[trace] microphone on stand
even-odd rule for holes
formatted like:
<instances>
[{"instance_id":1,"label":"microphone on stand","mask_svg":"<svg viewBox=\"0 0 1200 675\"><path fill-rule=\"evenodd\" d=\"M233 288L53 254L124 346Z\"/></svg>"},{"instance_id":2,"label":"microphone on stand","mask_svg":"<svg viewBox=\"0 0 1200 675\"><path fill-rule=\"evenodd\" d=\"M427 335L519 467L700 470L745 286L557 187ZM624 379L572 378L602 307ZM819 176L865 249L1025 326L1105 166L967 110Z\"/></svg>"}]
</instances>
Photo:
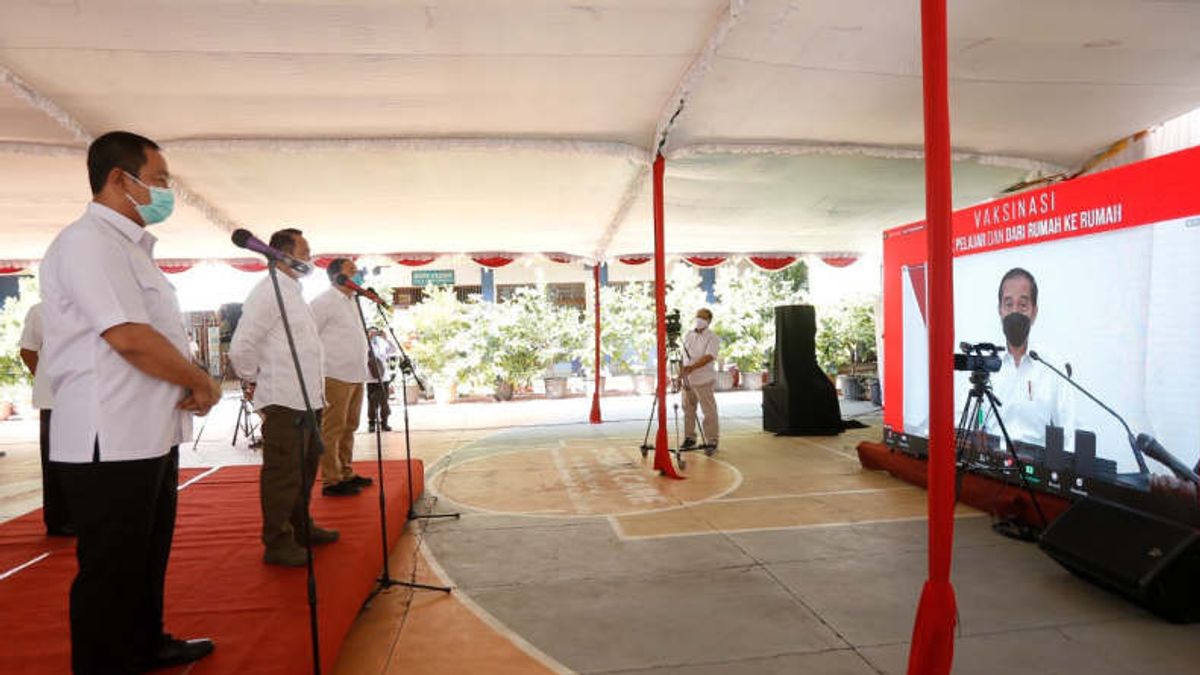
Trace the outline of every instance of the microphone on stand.
<instances>
[{"instance_id":1,"label":"microphone on stand","mask_svg":"<svg viewBox=\"0 0 1200 675\"><path fill-rule=\"evenodd\" d=\"M231 240L236 246L262 255L272 262L282 262L299 274L307 274L311 269L309 264L299 260L287 253L271 246L256 237L248 230L239 228L232 233Z\"/></svg>"},{"instance_id":2,"label":"microphone on stand","mask_svg":"<svg viewBox=\"0 0 1200 675\"><path fill-rule=\"evenodd\" d=\"M1143 452L1130 428L1121 415L1116 412L1097 398L1073 379L1042 359L1036 351L1029 350L1028 354L1030 358L1042 364L1082 393L1119 421L1125 430L1132 450L1140 470L1144 474L1148 474L1149 470L1143 456Z\"/></svg>"},{"instance_id":3,"label":"microphone on stand","mask_svg":"<svg viewBox=\"0 0 1200 675\"><path fill-rule=\"evenodd\" d=\"M335 280L336 284L350 290L358 295L367 299L387 310L391 310L390 305L377 295L375 291L371 289L362 287L344 274L338 274Z\"/></svg>"},{"instance_id":4,"label":"microphone on stand","mask_svg":"<svg viewBox=\"0 0 1200 675\"><path fill-rule=\"evenodd\" d=\"M1148 434L1142 433L1137 436L1135 441L1139 448L1148 456L1170 469L1177 478L1196 484L1200 484L1200 477L1163 447L1157 440Z\"/></svg>"}]
</instances>

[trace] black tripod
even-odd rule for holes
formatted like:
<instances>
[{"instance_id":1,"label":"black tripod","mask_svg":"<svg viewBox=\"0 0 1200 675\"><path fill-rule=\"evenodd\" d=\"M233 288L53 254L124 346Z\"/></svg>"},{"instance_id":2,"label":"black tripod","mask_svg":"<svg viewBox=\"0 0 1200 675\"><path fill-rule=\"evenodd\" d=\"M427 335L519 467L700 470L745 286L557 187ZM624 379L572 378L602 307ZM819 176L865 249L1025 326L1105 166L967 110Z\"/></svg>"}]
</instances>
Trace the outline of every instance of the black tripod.
<instances>
[{"instance_id":1,"label":"black tripod","mask_svg":"<svg viewBox=\"0 0 1200 675\"><path fill-rule=\"evenodd\" d=\"M316 413L310 401L293 335L286 311L277 275L276 263L270 261L268 269L302 397L306 408L298 423L302 436L300 469L301 473L301 491L304 515L303 534L306 552L307 586L312 647L313 673L320 675L321 669L319 646L319 632L317 612L317 595L311 532L311 522L310 507L312 483L308 475L308 463L315 443L316 454L320 455L324 450L320 436Z\"/></svg>"},{"instance_id":2,"label":"black tripod","mask_svg":"<svg viewBox=\"0 0 1200 675\"><path fill-rule=\"evenodd\" d=\"M262 446L262 440L254 435L257 427L253 420L254 413L247 394L247 384L242 382L241 387L242 394L239 403L239 409L231 445L236 446L239 433L248 441L248 446L251 450Z\"/></svg>"},{"instance_id":3,"label":"black tripod","mask_svg":"<svg viewBox=\"0 0 1200 675\"><path fill-rule=\"evenodd\" d=\"M956 465L959 469L956 486L956 499L961 490L961 482L967 466L964 457L973 442L987 443L985 427L986 415L994 416L1001 432L1003 442L1024 489L1029 496L1042 530L1049 524L1024 471L1020 469L1021 462L999 411L1002 404L994 395L990 381L990 373L986 370L971 370L970 375L971 388L959 420L956 436ZM1006 536L1031 541L1036 540L1037 535L1026 527L1010 520L994 522L993 529Z\"/></svg>"},{"instance_id":4,"label":"black tripod","mask_svg":"<svg viewBox=\"0 0 1200 675\"><path fill-rule=\"evenodd\" d=\"M674 454L681 469L686 468L685 453L703 449L707 456L711 456L712 450L709 446L701 425L700 429L702 445L685 448L680 442L679 417L679 402L677 398L673 403L675 434L675 447L667 449ZM682 361L679 357L677 345L673 344L669 347L669 370L671 374L671 384L667 395L681 393L680 383L687 387L687 375L680 377ZM647 426L643 441L639 449L644 460L650 451L654 449L654 445L649 443L649 439L652 427L657 415L659 396L656 390L647 422Z\"/></svg>"},{"instance_id":5,"label":"black tripod","mask_svg":"<svg viewBox=\"0 0 1200 675\"><path fill-rule=\"evenodd\" d=\"M384 472L382 458L382 424L375 424L375 432L377 455L377 467L379 483L379 501L381 532L382 571L375 587L364 602L364 606L368 605L379 593L388 588L396 586L445 592L452 591L449 587L423 584L411 581L402 581L390 577L389 554L387 542L386 501L384 486ZM414 501L409 420L407 398L407 376L412 370L412 365L398 340L396 340L382 307L375 305L379 314L401 353L401 368L404 403L403 401L406 456L406 466L408 474L408 507L406 519L410 521L421 517L430 518L459 517L459 513L424 516L414 516L412 505ZM356 305L368 344L368 355L372 363L379 363L367 326L359 298L356 295ZM423 390L424 383L417 377L418 386ZM383 374L381 371L376 379L382 383Z\"/></svg>"}]
</instances>

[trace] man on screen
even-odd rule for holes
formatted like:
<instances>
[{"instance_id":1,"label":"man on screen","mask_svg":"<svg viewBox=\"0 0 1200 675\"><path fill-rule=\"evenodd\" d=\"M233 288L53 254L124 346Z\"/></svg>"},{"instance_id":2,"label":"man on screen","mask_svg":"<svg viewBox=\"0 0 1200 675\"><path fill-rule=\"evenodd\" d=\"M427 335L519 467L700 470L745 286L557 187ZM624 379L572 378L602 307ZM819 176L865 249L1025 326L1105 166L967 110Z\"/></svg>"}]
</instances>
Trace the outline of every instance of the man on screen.
<instances>
[{"instance_id":1,"label":"man on screen","mask_svg":"<svg viewBox=\"0 0 1200 675\"><path fill-rule=\"evenodd\" d=\"M1029 357L1030 348L1029 337L1038 315L1038 285L1032 274L1023 268L1013 268L1002 277L998 294L999 304L998 309L1007 345L1002 357L1001 369L992 376L993 391L1002 404L999 412L1012 440L1045 446L1045 427L1051 425L1063 428L1065 442L1071 447L1074 433L1075 403L1068 384L1044 365ZM986 422L989 434L1000 435L1000 428L994 416L989 416Z\"/></svg>"}]
</instances>

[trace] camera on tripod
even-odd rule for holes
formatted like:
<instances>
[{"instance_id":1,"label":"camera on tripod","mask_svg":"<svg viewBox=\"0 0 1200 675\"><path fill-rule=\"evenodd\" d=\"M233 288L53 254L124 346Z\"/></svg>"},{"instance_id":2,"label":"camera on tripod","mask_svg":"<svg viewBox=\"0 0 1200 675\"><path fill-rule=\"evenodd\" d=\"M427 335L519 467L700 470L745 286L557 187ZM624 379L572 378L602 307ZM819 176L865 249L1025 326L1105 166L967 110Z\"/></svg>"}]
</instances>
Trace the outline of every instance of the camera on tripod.
<instances>
[{"instance_id":1,"label":"camera on tripod","mask_svg":"<svg viewBox=\"0 0 1200 675\"><path fill-rule=\"evenodd\" d=\"M972 343L962 342L959 347L962 353L954 354L954 370L976 373L992 373L997 372L1001 369L1002 361L998 353L1005 349L991 343Z\"/></svg>"},{"instance_id":2,"label":"camera on tripod","mask_svg":"<svg viewBox=\"0 0 1200 675\"><path fill-rule=\"evenodd\" d=\"M682 332L682 327L681 314L679 308L667 313L665 319L668 348L670 352L678 350Z\"/></svg>"}]
</instances>

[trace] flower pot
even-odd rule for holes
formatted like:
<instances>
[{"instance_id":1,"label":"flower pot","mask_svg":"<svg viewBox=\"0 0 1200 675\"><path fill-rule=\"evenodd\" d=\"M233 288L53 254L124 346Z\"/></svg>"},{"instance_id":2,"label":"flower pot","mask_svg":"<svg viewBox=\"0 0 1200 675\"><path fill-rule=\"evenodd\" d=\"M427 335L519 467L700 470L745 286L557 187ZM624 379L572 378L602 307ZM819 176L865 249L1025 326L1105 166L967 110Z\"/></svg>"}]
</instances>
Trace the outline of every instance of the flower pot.
<instances>
[{"instance_id":1,"label":"flower pot","mask_svg":"<svg viewBox=\"0 0 1200 675\"><path fill-rule=\"evenodd\" d=\"M734 373L727 371L718 371L716 376L715 385L715 391L728 391L733 389L734 385Z\"/></svg>"},{"instance_id":2,"label":"flower pot","mask_svg":"<svg viewBox=\"0 0 1200 675\"><path fill-rule=\"evenodd\" d=\"M837 375L837 387L840 393L842 400L853 401L861 399L861 386L857 378L849 375Z\"/></svg>"},{"instance_id":3,"label":"flower pot","mask_svg":"<svg viewBox=\"0 0 1200 675\"><path fill-rule=\"evenodd\" d=\"M742 388L745 390L762 390L764 376L762 372L746 372L741 374L742 384Z\"/></svg>"},{"instance_id":4,"label":"flower pot","mask_svg":"<svg viewBox=\"0 0 1200 675\"><path fill-rule=\"evenodd\" d=\"M406 403L409 405L415 405L419 402L421 395L420 387L414 383L407 384L406 395Z\"/></svg>"},{"instance_id":5,"label":"flower pot","mask_svg":"<svg viewBox=\"0 0 1200 675\"><path fill-rule=\"evenodd\" d=\"M567 394L567 378L563 377L548 377L544 379L545 383L546 398L551 399L556 399L565 398Z\"/></svg>"},{"instance_id":6,"label":"flower pot","mask_svg":"<svg viewBox=\"0 0 1200 675\"><path fill-rule=\"evenodd\" d=\"M500 380L496 382L494 396L499 401L511 401L514 395L514 387L512 383L507 381Z\"/></svg>"},{"instance_id":7,"label":"flower pot","mask_svg":"<svg viewBox=\"0 0 1200 675\"><path fill-rule=\"evenodd\" d=\"M634 376L634 389L637 394L651 394L655 392L655 377L647 374L638 374Z\"/></svg>"},{"instance_id":8,"label":"flower pot","mask_svg":"<svg viewBox=\"0 0 1200 675\"><path fill-rule=\"evenodd\" d=\"M434 384L434 397L438 405L446 405L454 402L457 398L457 382L440 382Z\"/></svg>"},{"instance_id":9,"label":"flower pot","mask_svg":"<svg viewBox=\"0 0 1200 675\"><path fill-rule=\"evenodd\" d=\"M9 401L2 401L0 404L0 421L6 420L13 416L15 412L15 404Z\"/></svg>"}]
</instances>

